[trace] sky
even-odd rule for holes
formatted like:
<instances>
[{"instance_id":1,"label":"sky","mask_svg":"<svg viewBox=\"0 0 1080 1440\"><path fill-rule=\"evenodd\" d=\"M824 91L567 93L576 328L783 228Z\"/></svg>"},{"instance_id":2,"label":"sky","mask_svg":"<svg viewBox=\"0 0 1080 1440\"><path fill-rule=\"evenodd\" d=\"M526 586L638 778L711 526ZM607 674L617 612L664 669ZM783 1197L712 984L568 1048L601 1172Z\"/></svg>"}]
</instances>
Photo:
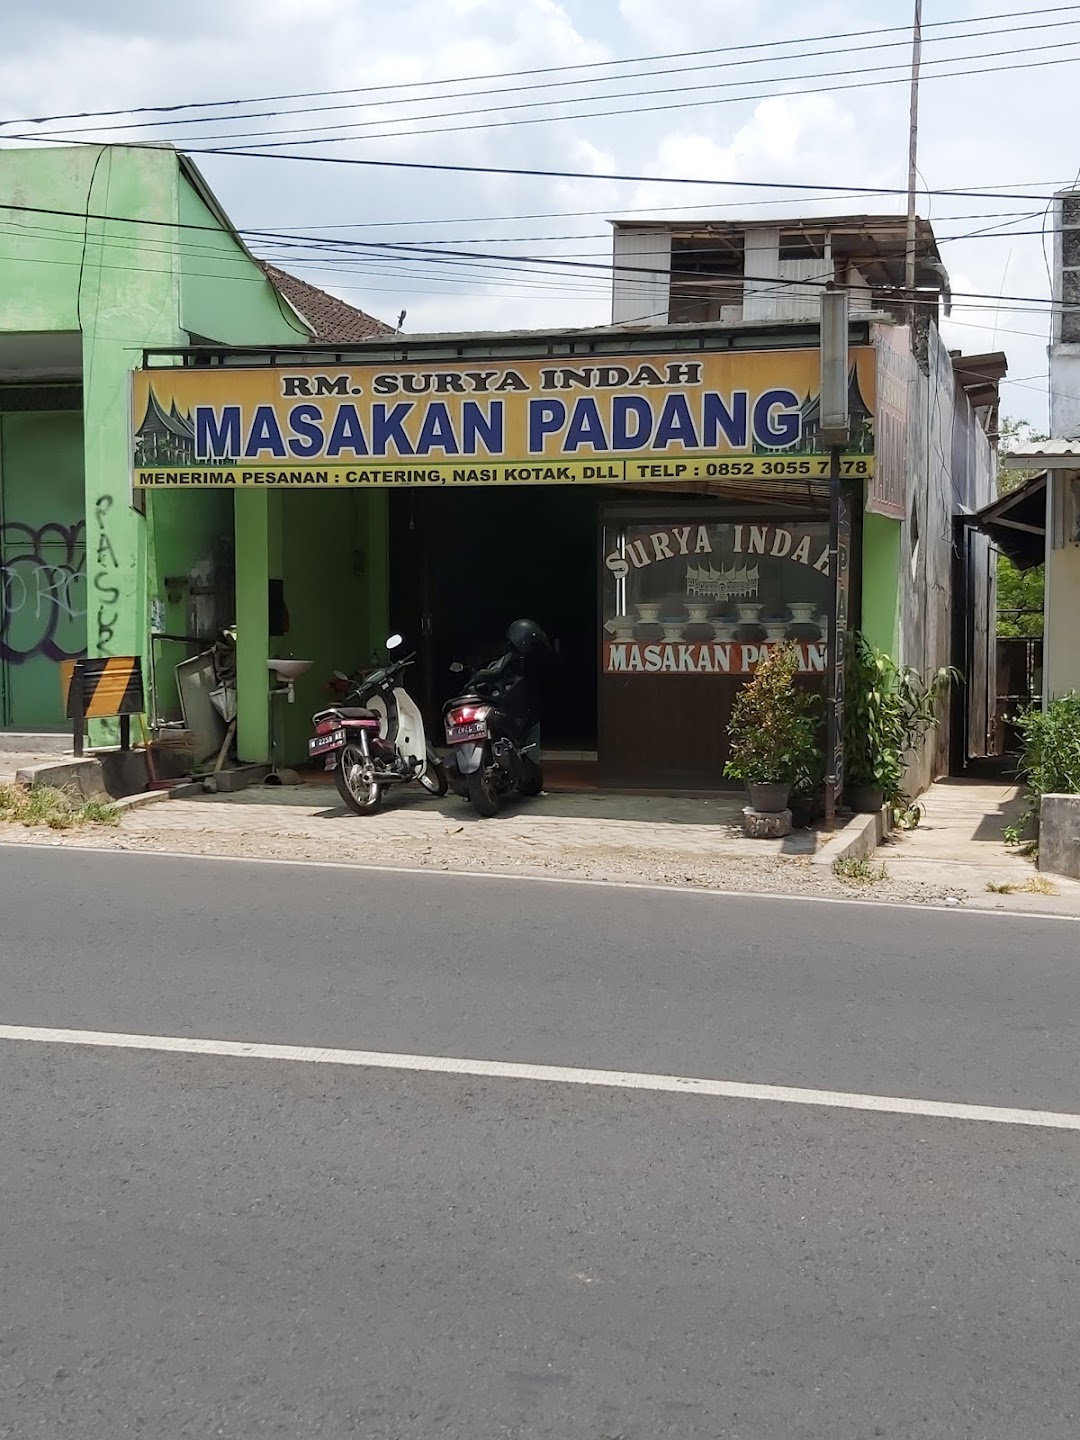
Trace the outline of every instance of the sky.
<instances>
[{"instance_id":1,"label":"sky","mask_svg":"<svg viewBox=\"0 0 1080 1440\"><path fill-rule=\"evenodd\" d=\"M858 196L859 186L902 192L907 176L911 0L676 0L212 0L155 7L139 0L41 0L4 13L0 66L4 144L47 133L77 140L166 139L190 151L237 226L276 232L251 241L253 250L393 324L404 310L406 332L603 324L610 318L610 218L690 219L903 211L903 194ZM1070 104L1080 70L1080 5L926 0L919 138L920 210L935 226L956 299L944 338L968 354L1004 348L1010 360L1002 411L1042 429L1046 425L1050 195L1078 177L1080 149ZM582 173L580 179L343 164L358 159ZM413 255L341 241L453 248L471 257ZM124 114L25 126L25 118L106 110ZM597 268L523 264L523 256L596 261ZM273 158L197 153L225 146L267 149ZM132 107L192 105L196 108L133 118ZM979 197L941 194L949 189L989 192Z\"/></svg>"}]
</instances>

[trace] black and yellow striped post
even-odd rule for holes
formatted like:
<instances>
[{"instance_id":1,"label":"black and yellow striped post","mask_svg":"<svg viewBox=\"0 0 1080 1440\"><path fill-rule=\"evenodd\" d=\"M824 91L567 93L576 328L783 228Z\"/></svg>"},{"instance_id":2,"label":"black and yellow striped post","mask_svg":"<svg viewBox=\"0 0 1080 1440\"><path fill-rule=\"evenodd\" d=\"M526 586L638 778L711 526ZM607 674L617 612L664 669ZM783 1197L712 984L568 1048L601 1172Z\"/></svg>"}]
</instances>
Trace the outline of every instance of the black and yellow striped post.
<instances>
[{"instance_id":1,"label":"black and yellow striped post","mask_svg":"<svg viewBox=\"0 0 1080 1440\"><path fill-rule=\"evenodd\" d=\"M73 723L74 755L83 755L85 723L87 719L119 716L121 749L130 750L130 716L143 713L145 706L141 658L136 656L82 658L74 663L67 689L67 716Z\"/></svg>"}]
</instances>

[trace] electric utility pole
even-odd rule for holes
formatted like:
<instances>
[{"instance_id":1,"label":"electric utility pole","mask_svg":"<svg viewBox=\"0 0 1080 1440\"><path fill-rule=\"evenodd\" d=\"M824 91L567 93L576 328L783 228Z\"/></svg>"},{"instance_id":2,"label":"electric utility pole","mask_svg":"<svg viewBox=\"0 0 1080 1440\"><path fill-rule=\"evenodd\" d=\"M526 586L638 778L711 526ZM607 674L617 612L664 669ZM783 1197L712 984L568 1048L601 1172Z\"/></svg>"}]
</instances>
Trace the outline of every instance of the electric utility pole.
<instances>
[{"instance_id":1,"label":"electric utility pole","mask_svg":"<svg viewBox=\"0 0 1080 1440\"><path fill-rule=\"evenodd\" d=\"M922 38L922 0L915 0L911 76L908 172L907 222L905 262L905 282L906 298L910 317L915 317L916 206L918 135L918 109Z\"/></svg>"}]
</instances>

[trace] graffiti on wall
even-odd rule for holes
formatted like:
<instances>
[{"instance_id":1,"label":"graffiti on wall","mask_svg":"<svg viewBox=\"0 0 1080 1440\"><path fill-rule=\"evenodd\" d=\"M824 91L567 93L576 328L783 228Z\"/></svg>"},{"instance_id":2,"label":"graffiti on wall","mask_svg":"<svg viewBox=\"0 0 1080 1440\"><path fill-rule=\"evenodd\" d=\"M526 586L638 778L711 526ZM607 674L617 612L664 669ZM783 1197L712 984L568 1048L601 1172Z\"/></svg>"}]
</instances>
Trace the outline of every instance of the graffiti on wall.
<instances>
[{"instance_id":1,"label":"graffiti on wall","mask_svg":"<svg viewBox=\"0 0 1080 1440\"><path fill-rule=\"evenodd\" d=\"M69 526L55 521L36 527L18 522L0 523L0 661L16 665L39 656L54 661L73 659L85 653L85 619L87 611L87 584L84 521Z\"/></svg>"},{"instance_id":2,"label":"graffiti on wall","mask_svg":"<svg viewBox=\"0 0 1080 1440\"><path fill-rule=\"evenodd\" d=\"M119 615L120 589L116 583L119 562L107 529L107 518L114 503L112 495L102 495L96 500L94 510L97 534L96 565L93 582L96 599L96 655L110 656Z\"/></svg>"}]
</instances>

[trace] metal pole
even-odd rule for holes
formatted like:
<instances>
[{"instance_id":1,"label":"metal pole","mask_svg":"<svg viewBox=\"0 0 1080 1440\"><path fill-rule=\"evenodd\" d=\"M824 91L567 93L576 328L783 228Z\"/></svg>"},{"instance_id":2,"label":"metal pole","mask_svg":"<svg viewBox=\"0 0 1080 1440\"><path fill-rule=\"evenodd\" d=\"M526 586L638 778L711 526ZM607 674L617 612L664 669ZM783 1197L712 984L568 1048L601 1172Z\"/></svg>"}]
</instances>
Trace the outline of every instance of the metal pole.
<instances>
[{"instance_id":1,"label":"metal pole","mask_svg":"<svg viewBox=\"0 0 1080 1440\"><path fill-rule=\"evenodd\" d=\"M921 26L922 14L922 0L915 0L911 77L908 172L908 198L905 267L905 282L906 298L910 315L914 316L916 237L916 210L919 84L922 40Z\"/></svg>"},{"instance_id":2,"label":"metal pole","mask_svg":"<svg viewBox=\"0 0 1080 1440\"><path fill-rule=\"evenodd\" d=\"M81 660L75 662L71 678L70 707L73 724L73 753L76 758L82 757L84 753L85 707L85 697L82 664Z\"/></svg>"},{"instance_id":3,"label":"metal pole","mask_svg":"<svg viewBox=\"0 0 1080 1440\"><path fill-rule=\"evenodd\" d=\"M843 677L840 660L838 612L840 595L840 551L841 447L833 446L830 452L830 488L829 561L832 593L828 622L828 680L826 710L827 722L825 794L825 823L828 828L834 827L841 780L837 759L838 754L842 758L842 711Z\"/></svg>"}]
</instances>

